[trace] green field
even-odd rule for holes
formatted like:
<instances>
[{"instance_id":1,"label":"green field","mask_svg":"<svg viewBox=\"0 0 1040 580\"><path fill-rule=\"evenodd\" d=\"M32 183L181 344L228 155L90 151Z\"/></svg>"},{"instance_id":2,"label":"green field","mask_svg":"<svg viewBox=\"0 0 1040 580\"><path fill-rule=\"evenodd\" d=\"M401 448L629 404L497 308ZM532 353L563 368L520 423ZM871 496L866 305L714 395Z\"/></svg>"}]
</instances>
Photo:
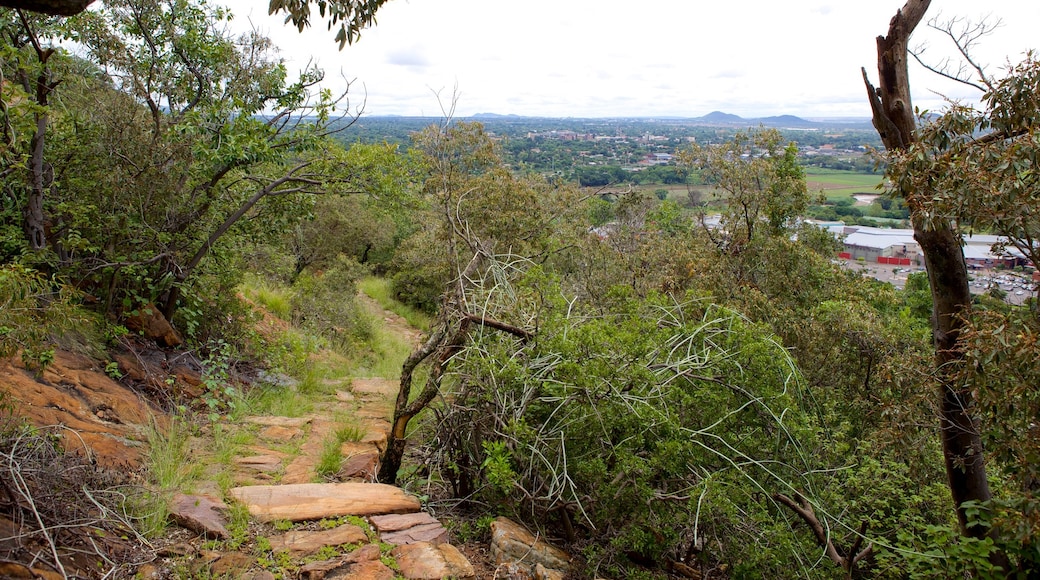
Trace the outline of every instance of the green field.
<instances>
[{"instance_id":1,"label":"green field","mask_svg":"<svg viewBox=\"0 0 1040 580\"><path fill-rule=\"evenodd\" d=\"M846 199L855 194L881 194L877 187L883 180L883 176L814 167L806 167L805 171L807 186L811 194L822 190L828 201L832 203L841 199ZM669 193L667 198L681 204L685 203L687 199L687 185L662 185L652 184L635 187L638 190L652 192L658 189L666 189ZM693 188L701 190L703 199L708 202L712 201L712 187L703 185L697 185Z\"/></svg>"},{"instance_id":2,"label":"green field","mask_svg":"<svg viewBox=\"0 0 1040 580\"><path fill-rule=\"evenodd\" d=\"M805 169L807 184L810 191L814 192L822 190L828 201L832 202L840 199L844 199L855 194L878 194L882 192L876 188L883 180L883 176L820 168L816 167L809 167Z\"/></svg>"}]
</instances>

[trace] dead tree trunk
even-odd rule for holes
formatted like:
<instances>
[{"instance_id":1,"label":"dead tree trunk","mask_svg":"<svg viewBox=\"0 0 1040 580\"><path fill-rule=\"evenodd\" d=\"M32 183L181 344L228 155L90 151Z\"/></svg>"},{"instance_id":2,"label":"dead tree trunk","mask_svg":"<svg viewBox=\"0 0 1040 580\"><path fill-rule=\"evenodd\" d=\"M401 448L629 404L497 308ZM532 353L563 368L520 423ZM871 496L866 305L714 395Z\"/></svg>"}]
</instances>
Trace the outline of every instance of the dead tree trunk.
<instances>
[{"instance_id":1,"label":"dead tree trunk","mask_svg":"<svg viewBox=\"0 0 1040 580\"><path fill-rule=\"evenodd\" d=\"M922 202L931 192L900 191L910 210L915 237L924 255L933 301L933 334L935 350L935 370L940 390L941 437L948 481L962 531L972 537L980 538L988 534L984 526L970 526L963 504L968 501L983 502L991 498L986 475L984 456L972 394L956 376L964 358L960 337L972 302L960 237L949 220L928 215ZM870 82L864 68L863 75L873 113L873 122L887 150L894 152L905 150L915 142L916 120L910 97L907 62L909 37L928 9L931 0L909 0L891 20L888 35L877 37L879 85L876 89Z\"/></svg>"}]
</instances>

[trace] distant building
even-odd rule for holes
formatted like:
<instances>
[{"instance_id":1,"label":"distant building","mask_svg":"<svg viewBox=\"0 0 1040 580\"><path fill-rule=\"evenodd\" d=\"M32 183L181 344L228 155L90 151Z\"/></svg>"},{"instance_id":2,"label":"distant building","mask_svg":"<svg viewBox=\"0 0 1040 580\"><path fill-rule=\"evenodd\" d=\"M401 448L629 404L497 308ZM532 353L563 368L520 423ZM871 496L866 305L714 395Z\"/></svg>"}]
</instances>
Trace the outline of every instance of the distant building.
<instances>
[{"instance_id":1,"label":"distant building","mask_svg":"<svg viewBox=\"0 0 1040 580\"><path fill-rule=\"evenodd\" d=\"M913 229L893 229L858 226L844 226L844 251L839 254L840 258L862 260L872 262L905 265L924 266L924 259L922 251L913 236ZM992 235L961 236L964 242L963 248L966 264L971 268L990 268L1000 265L1010 268L1028 264L1028 260L1017 249L1010 247L994 253L993 248L1007 241L1000 237ZM833 232L837 232L841 222L821 222L809 219L809 222Z\"/></svg>"}]
</instances>

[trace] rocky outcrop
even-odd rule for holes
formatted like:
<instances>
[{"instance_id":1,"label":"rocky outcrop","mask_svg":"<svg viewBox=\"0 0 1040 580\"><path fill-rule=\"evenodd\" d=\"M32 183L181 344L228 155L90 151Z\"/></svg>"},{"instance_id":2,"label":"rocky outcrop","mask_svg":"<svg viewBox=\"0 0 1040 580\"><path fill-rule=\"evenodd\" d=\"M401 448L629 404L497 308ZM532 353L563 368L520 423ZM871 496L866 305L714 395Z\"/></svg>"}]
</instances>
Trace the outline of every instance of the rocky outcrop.
<instances>
[{"instance_id":1,"label":"rocky outcrop","mask_svg":"<svg viewBox=\"0 0 1040 580\"><path fill-rule=\"evenodd\" d=\"M0 360L0 389L6 401L16 406L18 414L37 427L62 426L54 431L69 451L88 455L103 466L138 468L145 444L147 426L155 420L161 427L165 422L161 414L135 392L110 378L97 362L84 356L58 350L54 361L38 376L13 359Z\"/></svg>"}]
</instances>

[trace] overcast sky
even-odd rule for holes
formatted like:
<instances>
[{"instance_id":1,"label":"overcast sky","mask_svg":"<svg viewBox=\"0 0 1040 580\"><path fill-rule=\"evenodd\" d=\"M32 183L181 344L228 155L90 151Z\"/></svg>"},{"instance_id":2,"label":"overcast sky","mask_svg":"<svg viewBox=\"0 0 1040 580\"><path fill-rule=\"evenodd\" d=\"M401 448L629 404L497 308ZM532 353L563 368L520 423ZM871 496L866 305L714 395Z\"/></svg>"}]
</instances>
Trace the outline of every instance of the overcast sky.
<instances>
[{"instance_id":1,"label":"overcast sky","mask_svg":"<svg viewBox=\"0 0 1040 580\"><path fill-rule=\"evenodd\" d=\"M302 34L266 12L267 0L227 0L236 16L235 27L253 25L273 39L292 68L314 59L325 69L333 89L345 77L356 81L352 91L355 101L367 96L365 115L442 115L435 92L447 103L457 86L457 117L486 113L565 117L672 116L695 117L717 110L748 117L789 114L806 117L869 116L860 69L864 65L876 83L876 36L887 32L889 20L905 0L758 0L713 2L688 0L391 0L379 11L377 27L363 31L360 41L339 51L323 21ZM1040 2L1033 0L933 0L929 16L1001 19L1004 25L978 42L977 57L998 77L1008 60L1020 61L1026 51L1039 45ZM937 109L942 101L932 91L967 100L979 93L944 81L912 64L911 77L916 107ZM952 44L921 25L914 41L928 43L926 56L934 59L953 54Z\"/></svg>"}]
</instances>

